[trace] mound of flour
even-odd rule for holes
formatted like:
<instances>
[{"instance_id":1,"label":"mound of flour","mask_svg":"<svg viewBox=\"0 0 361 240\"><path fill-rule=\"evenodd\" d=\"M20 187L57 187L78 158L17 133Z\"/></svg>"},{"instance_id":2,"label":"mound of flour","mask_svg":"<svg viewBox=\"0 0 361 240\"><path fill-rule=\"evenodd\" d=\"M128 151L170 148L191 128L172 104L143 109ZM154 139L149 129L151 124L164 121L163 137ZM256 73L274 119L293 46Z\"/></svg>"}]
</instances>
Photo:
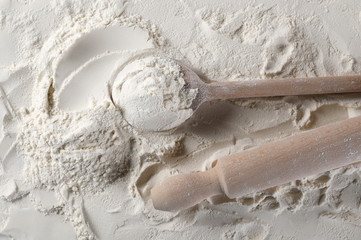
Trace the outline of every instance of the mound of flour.
<instances>
[{"instance_id":1,"label":"mound of flour","mask_svg":"<svg viewBox=\"0 0 361 240\"><path fill-rule=\"evenodd\" d=\"M20 134L18 136L18 141L17 148L19 153L24 159L24 171L25 181L34 187L52 190L58 188L66 188L73 192L95 192L100 191L125 173L128 168L128 160L127 156L129 149L128 139L122 134L116 124L116 120L120 118L120 113L109 102L95 107L89 111L77 113L68 113L55 110L51 116L45 112L38 110L30 111L25 115Z\"/></svg>"},{"instance_id":2,"label":"mound of flour","mask_svg":"<svg viewBox=\"0 0 361 240\"><path fill-rule=\"evenodd\" d=\"M135 128L148 131L159 131L171 129L177 126L190 117L193 113L191 106L193 100L197 94L197 89L189 89L185 88L185 83L180 66L173 60L165 58L155 57L148 57L146 58L137 60L127 65L117 76L114 82L112 93L113 101L122 111L126 120Z\"/></svg>"}]
</instances>

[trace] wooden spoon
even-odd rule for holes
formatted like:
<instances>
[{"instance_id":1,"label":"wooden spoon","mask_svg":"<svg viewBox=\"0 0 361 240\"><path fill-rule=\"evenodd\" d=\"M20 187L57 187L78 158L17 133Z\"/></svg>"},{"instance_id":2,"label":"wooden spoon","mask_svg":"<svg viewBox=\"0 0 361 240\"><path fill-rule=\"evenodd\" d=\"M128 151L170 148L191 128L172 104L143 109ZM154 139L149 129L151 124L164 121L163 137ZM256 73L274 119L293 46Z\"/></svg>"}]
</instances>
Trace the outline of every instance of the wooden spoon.
<instances>
[{"instance_id":1,"label":"wooden spoon","mask_svg":"<svg viewBox=\"0 0 361 240\"><path fill-rule=\"evenodd\" d=\"M322 77L312 78L292 78L260 80L229 82L218 82L206 83L201 80L195 72L182 63L172 59L165 59L165 62L175 62L180 65L180 70L184 75L185 86L181 90L194 89L199 89L196 96L188 107L174 106L170 109L160 109L156 102L161 98L155 97L152 91L135 91L135 87L131 83L123 81L124 76L136 76L134 81L142 76L138 64L131 66L127 69L124 67L132 64L132 60L128 62L120 68L118 73L123 72L117 76L112 91L112 100L122 111L129 124L141 131L163 131L176 128L192 116L192 114L203 102L218 99L225 99L280 96L303 95L342 93L361 92L361 76ZM123 98L122 91L134 92L129 100ZM135 106L136 104L148 102L147 108L140 106ZM183 94L174 92L175 96ZM148 61L153 57L147 57ZM133 60L133 63L141 59Z\"/></svg>"},{"instance_id":2,"label":"wooden spoon","mask_svg":"<svg viewBox=\"0 0 361 240\"><path fill-rule=\"evenodd\" d=\"M361 76L320 77L308 78L290 78L246 81L228 82L218 82L206 83L201 80L197 74L188 67L180 62L175 60L179 64L184 75L184 79L186 83L186 88L198 89L198 93L191 105L191 109L195 110L204 102L217 99L234 99L239 98L262 97L282 96L301 95L330 94L339 93L344 93L361 92ZM163 131L175 128L187 120L191 115L181 118L182 121L171 122L160 129L142 129L148 131Z\"/></svg>"},{"instance_id":3,"label":"wooden spoon","mask_svg":"<svg viewBox=\"0 0 361 240\"><path fill-rule=\"evenodd\" d=\"M316 174L350 164L361 161L361 116L359 116L293 136L219 159L215 167L207 171L176 175L167 179L162 183L155 186L151 191L151 198L156 209L167 211L176 211L190 207L211 196L225 194L230 198L234 198L282 184L308 176Z\"/></svg>"}]
</instances>

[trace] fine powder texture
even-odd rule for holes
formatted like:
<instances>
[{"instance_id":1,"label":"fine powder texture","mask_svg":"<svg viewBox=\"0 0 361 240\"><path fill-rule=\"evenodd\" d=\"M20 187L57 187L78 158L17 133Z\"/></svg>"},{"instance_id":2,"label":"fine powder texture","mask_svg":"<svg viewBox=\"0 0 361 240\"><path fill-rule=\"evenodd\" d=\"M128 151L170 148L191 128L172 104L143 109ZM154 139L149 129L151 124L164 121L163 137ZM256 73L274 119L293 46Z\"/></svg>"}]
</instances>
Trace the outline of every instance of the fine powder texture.
<instances>
[{"instance_id":1,"label":"fine powder texture","mask_svg":"<svg viewBox=\"0 0 361 240\"><path fill-rule=\"evenodd\" d=\"M25 180L34 187L52 190L66 187L66 188L75 193L100 191L109 184L121 176L128 167L127 160L127 154L129 150L129 144L127 140L116 125L116 119L121 116L114 106L108 103L101 106L96 106L90 111L82 113L69 113L58 111L53 111L50 116L47 112L39 111L33 111L25 115L21 131L18 137L18 152L25 159L24 174Z\"/></svg>"},{"instance_id":2,"label":"fine powder texture","mask_svg":"<svg viewBox=\"0 0 361 240\"><path fill-rule=\"evenodd\" d=\"M266 0L248 1L168 1L166 5L161 0L141 1L99 0L87 1L48 1L42 0L20 1L4 0L0 5L0 239L73 240L163 239L198 240L340 240L359 240L361 235L361 164L355 164L294 181L234 199L219 195L208 199L188 209L175 213L155 210L150 197L151 189L174 174L209 170L220 158L331 123L361 115L361 94L342 94L322 96L300 96L245 99L205 102L176 131L144 131L144 126L159 128L167 124L145 122L151 106L157 112L177 113L184 110L189 113L190 100L194 97L195 89L187 92L177 62L186 63L205 81L235 81L282 78L353 75L361 75L361 1L301 1ZM129 108L138 113L137 117L129 115ZM138 127L132 120L145 120ZM181 115L170 115L172 119L183 119Z\"/></svg>"},{"instance_id":3,"label":"fine powder texture","mask_svg":"<svg viewBox=\"0 0 361 240\"><path fill-rule=\"evenodd\" d=\"M197 89L187 89L183 77L180 66L173 60L159 57L149 57L143 59L137 60L124 67L117 76L115 80L112 92L113 101L123 112L125 119L134 127L140 130L157 131L168 130L178 126L191 116L193 113L191 106L193 100L197 94Z\"/></svg>"}]
</instances>

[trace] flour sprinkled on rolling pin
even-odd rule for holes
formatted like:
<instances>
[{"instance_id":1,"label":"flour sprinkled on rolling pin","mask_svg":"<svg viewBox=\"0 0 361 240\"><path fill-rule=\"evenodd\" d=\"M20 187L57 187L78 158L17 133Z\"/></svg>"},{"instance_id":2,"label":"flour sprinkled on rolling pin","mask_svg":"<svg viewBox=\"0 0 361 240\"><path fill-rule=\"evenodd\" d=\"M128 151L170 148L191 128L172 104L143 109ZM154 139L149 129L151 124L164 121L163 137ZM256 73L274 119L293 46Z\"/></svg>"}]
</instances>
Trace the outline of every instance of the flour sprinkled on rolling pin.
<instances>
[{"instance_id":1,"label":"flour sprinkled on rolling pin","mask_svg":"<svg viewBox=\"0 0 361 240\"><path fill-rule=\"evenodd\" d=\"M176 211L190 207L211 196L225 194L230 198L234 198L282 184L308 176L326 171L357 162L361 161L361 151L359 151L361 143L361 117L356 117L312 130L249 150L231 155L218 160L216 166L208 171L176 175L155 186L151 191L151 198L156 209L166 211Z\"/></svg>"}]
</instances>

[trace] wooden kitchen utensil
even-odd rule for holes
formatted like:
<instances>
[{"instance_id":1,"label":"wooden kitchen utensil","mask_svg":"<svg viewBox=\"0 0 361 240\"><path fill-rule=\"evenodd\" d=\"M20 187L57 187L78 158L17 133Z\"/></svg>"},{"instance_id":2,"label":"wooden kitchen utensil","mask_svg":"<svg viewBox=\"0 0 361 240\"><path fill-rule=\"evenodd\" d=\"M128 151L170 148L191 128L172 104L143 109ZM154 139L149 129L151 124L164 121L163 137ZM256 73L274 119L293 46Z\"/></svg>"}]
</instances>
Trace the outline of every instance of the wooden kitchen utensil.
<instances>
[{"instance_id":1,"label":"wooden kitchen utensil","mask_svg":"<svg viewBox=\"0 0 361 240\"><path fill-rule=\"evenodd\" d=\"M206 83L192 70L184 64L176 60L163 57L157 57L164 59L164 62L175 62L180 66L180 70L183 74L183 78L186 83L181 90L187 92L186 89L197 89L197 93L190 105L185 108L188 110L190 107L194 112L203 102L219 99L231 99L257 97L285 96L298 95L332 94L339 93L350 93L361 92L361 76L345 76L302 78L286 78L224 82L216 82ZM158 91L154 89L151 91L145 91L133 96L132 103L118 102L120 108L129 124L141 131L164 131L172 129L180 125L193 115L187 110L185 115L177 111L184 110L185 106L173 106L168 115L164 116L164 112L159 112L160 108L149 108L145 110L147 114L140 119L129 114L133 112L135 102L149 102L154 97L152 91ZM125 76L137 76L141 79L141 74L142 69L137 69L137 75L134 71L135 66L131 66L132 62L139 60L139 56L131 59L121 66L117 71L119 76L123 76L120 80ZM116 88L112 90L112 100L116 99L119 92L124 82ZM163 76L157 75L159 81L164 81ZM176 97L186 95L175 92ZM169 101L170 96L162 96L168 99L162 101ZM156 74L167 74L161 71ZM140 114L136 111L133 115ZM159 92L164 91L159 88ZM129 64L130 68L126 68ZM148 79L145 76L144 80Z\"/></svg>"},{"instance_id":2,"label":"wooden kitchen utensil","mask_svg":"<svg viewBox=\"0 0 361 240\"><path fill-rule=\"evenodd\" d=\"M175 60L179 64L184 75L184 79L187 84L185 88L198 89L197 97L192 102L191 108L195 110L204 102L217 99L231 99L257 97L287 96L296 95L306 95L327 94L344 93L361 92L361 76L349 76L327 77L299 78L285 78L261 80L233 81L231 82L218 82L206 83L200 79L198 75L188 67L180 62ZM164 131L177 127L170 123L157 131ZM179 125L184 122L180 121ZM146 131L150 129L142 129ZM182 120L187 120L187 118Z\"/></svg>"},{"instance_id":3,"label":"wooden kitchen utensil","mask_svg":"<svg viewBox=\"0 0 361 240\"><path fill-rule=\"evenodd\" d=\"M204 172L198 172L173 176L167 179L162 183L155 186L151 191L151 198L156 209L167 211L175 211L191 207L204 199L215 195L224 194L230 198L234 198L281 184L357 162L361 160L361 116L322 127L293 136L219 159L215 167Z\"/></svg>"}]
</instances>

